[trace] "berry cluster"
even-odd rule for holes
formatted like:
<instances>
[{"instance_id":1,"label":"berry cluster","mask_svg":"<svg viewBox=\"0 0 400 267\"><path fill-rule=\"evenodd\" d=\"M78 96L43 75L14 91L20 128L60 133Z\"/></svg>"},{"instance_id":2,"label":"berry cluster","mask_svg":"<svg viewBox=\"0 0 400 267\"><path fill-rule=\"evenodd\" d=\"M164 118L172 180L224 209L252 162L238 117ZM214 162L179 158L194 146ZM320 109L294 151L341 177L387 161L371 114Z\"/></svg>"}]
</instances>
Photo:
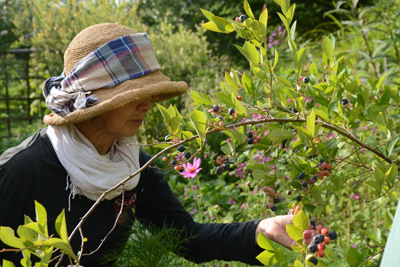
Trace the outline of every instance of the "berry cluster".
<instances>
[{"instance_id":1,"label":"berry cluster","mask_svg":"<svg viewBox=\"0 0 400 267\"><path fill-rule=\"evenodd\" d=\"M320 163L317 165L319 170L318 174L318 178L321 179L323 179L325 177L329 177L331 173L330 172L331 168L332 170L332 164L330 163L325 162L323 159L320 159Z\"/></svg>"},{"instance_id":2,"label":"berry cluster","mask_svg":"<svg viewBox=\"0 0 400 267\"><path fill-rule=\"evenodd\" d=\"M182 165L185 160L190 159L192 155L191 154L190 152L185 152L181 158L179 160L177 157L169 162L169 165L174 167L175 170L181 172L183 172L185 169L183 165ZM177 149L179 153L180 152L184 152L185 150L185 146L183 145L179 145ZM163 157L162 160L165 162L167 162L169 157L171 157L171 154L167 154L167 157ZM167 135L165 139L167 139L168 136Z\"/></svg>"},{"instance_id":3,"label":"berry cluster","mask_svg":"<svg viewBox=\"0 0 400 267\"><path fill-rule=\"evenodd\" d=\"M216 118L220 121L217 122L214 122L214 127L218 128L219 127L224 127L224 117L222 116L221 115L224 110L225 109L221 108L217 105L213 105L208 111ZM237 110L236 112L234 108L229 108L227 112L231 119L236 118L237 116ZM239 97L238 98L239 100Z\"/></svg>"},{"instance_id":4,"label":"berry cluster","mask_svg":"<svg viewBox=\"0 0 400 267\"><path fill-rule=\"evenodd\" d=\"M276 211L277 209L278 208L274 205L284 200L285 199L281 198L278 192L274 190L273 184L272 186L265 186L264 185L263 190L268 198L269 197L268 201L270 202L266 204L266 207L271 209L272 211Z\"/></svg>"},{"instance_id":5,"label":"berry cluster","mask_svg":"<svg viewBox=\"0 0 400 267\"><path fill-rule=\"evenodd\" d=\"M239 22L242 23L246 20L244 19L247 19L246 15L240 14L239 16L235 18L235 21L239 23Z\"/></svg>"},{"instance_id":6,"label":"berry cluster","mask_svg":"<svg viewBox=\"0 0 400 267\"><path fill-rule=\"evenodd\" d=\"M301 206L296 206L296 204L293 204L292 207L293 208L289 210L288 214L291 215L295 215L301 210Z\"/></svg>"},{"instance_id":7,"label":"berry cluster","mask_svg":"<svg viewBox=\"0 0 400 267\"><path fill-rule=\"evenodd\" d=\"M261 141L262 137L259 135L255 137L254 136L258 134L254 131L249 131L247 137L247 143L250 144L256 144Z\"/></svg>"},{"instance_id":8,"label":"berry cluster","mask_svg":"<svg viewBox=\"0 0 400 267\"><path fill-rule=\"evenodd\" d=\"M315 256L322 258L325 256L325 252L326 246L330 244L331 240L335 240L337 237L337 233L334 231L329 231L329 227L323 227L321 224L317 225L314 220L310 220L310 227L315 231L314 236L310 230L305 230L303 233L303 240L307 247L308 252L315 253L313 258L312 256L309 261L316 265L318 264L318 260Z\"/></svg>"},{"instance_id":9,"label":"berry cluster","mask_svg":"<svg viewBox=\"0 0 400 267\"><path fill-rule=\"evenodd\" d=\"M229 160L227 155L223 155L225 156L218 156L216 160L216 162L219 166L216 167L216 173L218 174L222 173L223 170L227 170L231 167L230 166Z\"/></svg>"},{"instance_id":10,"label":"berry cluster","mask_svg":"<svg viewBox=\"0 0 400 267\"><path fill-rule=\"evenodd\" d=\"M300 76L298 80L298 83L308 83L310 81L308 77L306 77Z\"/></svg>"}]
</instances>

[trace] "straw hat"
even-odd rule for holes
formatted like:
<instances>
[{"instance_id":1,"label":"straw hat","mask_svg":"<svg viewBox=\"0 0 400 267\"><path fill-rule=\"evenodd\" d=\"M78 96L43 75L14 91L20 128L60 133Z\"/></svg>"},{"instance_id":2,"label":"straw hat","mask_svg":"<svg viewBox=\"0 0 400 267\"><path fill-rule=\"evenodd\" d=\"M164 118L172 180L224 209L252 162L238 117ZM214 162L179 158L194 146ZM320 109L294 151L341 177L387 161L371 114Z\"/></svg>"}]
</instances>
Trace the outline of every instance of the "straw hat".
<instances>
[{"instance_id":1,"label":"straw hat","mask_svg":"<svg viewBox=\"0 0 400 267\"><path fill-rule=\"evenodd\" d=\"M152 102L157 102L169 99L185 93L188 88L187 83L182 81L178 82L171 81L158 70L134 79L127 80L111 88L99 89L92 92L99 100L97 104L88 108L76 110L70 113L65 116L61 116L54 113L44 116L44 123L56 126L73 124L87 120L101 114L115 109L131 102L146 98L150 98ZM124 36L138 33L131 28L115 23L106 23L91 26L83 30L73 39L65 53L64 58L65 75L67 76L78 62L87 55L101 46L111 41Z\"/></svg>"}]
</instances>

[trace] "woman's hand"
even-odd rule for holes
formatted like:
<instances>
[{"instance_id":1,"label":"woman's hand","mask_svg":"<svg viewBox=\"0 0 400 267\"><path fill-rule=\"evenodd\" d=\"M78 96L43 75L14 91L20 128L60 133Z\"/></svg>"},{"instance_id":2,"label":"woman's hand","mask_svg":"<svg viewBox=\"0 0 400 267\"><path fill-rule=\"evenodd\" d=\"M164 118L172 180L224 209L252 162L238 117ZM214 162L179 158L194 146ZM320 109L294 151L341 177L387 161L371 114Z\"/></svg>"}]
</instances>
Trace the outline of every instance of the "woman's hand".
<instances>
[{"instance_id":1,"label":"woman's hand","mask_svg":"<svg viewBox=\"0 0 400 267\"><path fill-rule=\"evenodd\" d=\"M257 238L260 233L261 232L271 240L280 244L288 248L292 245L296 245L296 241L290 238L286 231L286 225L291 223L294 215L283 215L261 220L256 229L256 244L257 242Z\"/></svg>"}]
</instances>

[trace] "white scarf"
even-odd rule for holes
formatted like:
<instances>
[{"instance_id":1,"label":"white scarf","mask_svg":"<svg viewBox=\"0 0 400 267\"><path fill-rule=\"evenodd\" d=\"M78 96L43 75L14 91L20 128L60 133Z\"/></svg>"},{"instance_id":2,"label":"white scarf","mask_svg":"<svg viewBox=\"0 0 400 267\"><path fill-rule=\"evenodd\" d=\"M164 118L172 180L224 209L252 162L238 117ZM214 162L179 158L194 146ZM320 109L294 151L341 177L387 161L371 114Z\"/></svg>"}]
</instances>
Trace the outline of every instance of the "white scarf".
<instances>
[{"instance_id":1,"label":"white scarf","mask_svg":"<svg viewBox=\"0 0 400 267\"><path fill-rule=\"evenodd\" d=\"M58 157L62 165L66 170L70 179L71 184L69 185L73 198L77 194L85 196L90 199L95 201L107 190L113 187L132 174L140 168L139 157L139 147L135 136L116 139L108 154L106 155L100 155L90 141L79 131L75 125L70 125L66 126L48 126L47 133ZM124 190L130 190L136 187L140 178L140 173L124 184ZM123 190L121 186L106 195L105 199L110 200L121 194Z\"/></svg>"}]
</instances>

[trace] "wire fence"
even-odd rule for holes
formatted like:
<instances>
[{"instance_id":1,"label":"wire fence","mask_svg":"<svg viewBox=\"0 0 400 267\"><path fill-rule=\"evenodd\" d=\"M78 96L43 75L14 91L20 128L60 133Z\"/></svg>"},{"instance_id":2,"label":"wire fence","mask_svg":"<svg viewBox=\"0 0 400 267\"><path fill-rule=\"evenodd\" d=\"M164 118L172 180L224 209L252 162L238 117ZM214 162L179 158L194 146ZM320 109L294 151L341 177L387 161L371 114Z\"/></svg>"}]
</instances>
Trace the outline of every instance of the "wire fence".
<instances>
[{"instance_id":1,"label":"wire fence","mask_svg":"<svg viewBox=\"0 0 400 267\"><path fill-rule=\"evenodd\" d=\"M13 128L21 127L25 127L36 121L42 120L43 116L44 97L40 93L40 84L44 81L44 77L35 75L34 67L31 62L31 55L38 50L32 49L23 48L21 49L12 49L0 55L1 60L0 71L0 138L13 137Z\"/></svg>"}]
</instances>

